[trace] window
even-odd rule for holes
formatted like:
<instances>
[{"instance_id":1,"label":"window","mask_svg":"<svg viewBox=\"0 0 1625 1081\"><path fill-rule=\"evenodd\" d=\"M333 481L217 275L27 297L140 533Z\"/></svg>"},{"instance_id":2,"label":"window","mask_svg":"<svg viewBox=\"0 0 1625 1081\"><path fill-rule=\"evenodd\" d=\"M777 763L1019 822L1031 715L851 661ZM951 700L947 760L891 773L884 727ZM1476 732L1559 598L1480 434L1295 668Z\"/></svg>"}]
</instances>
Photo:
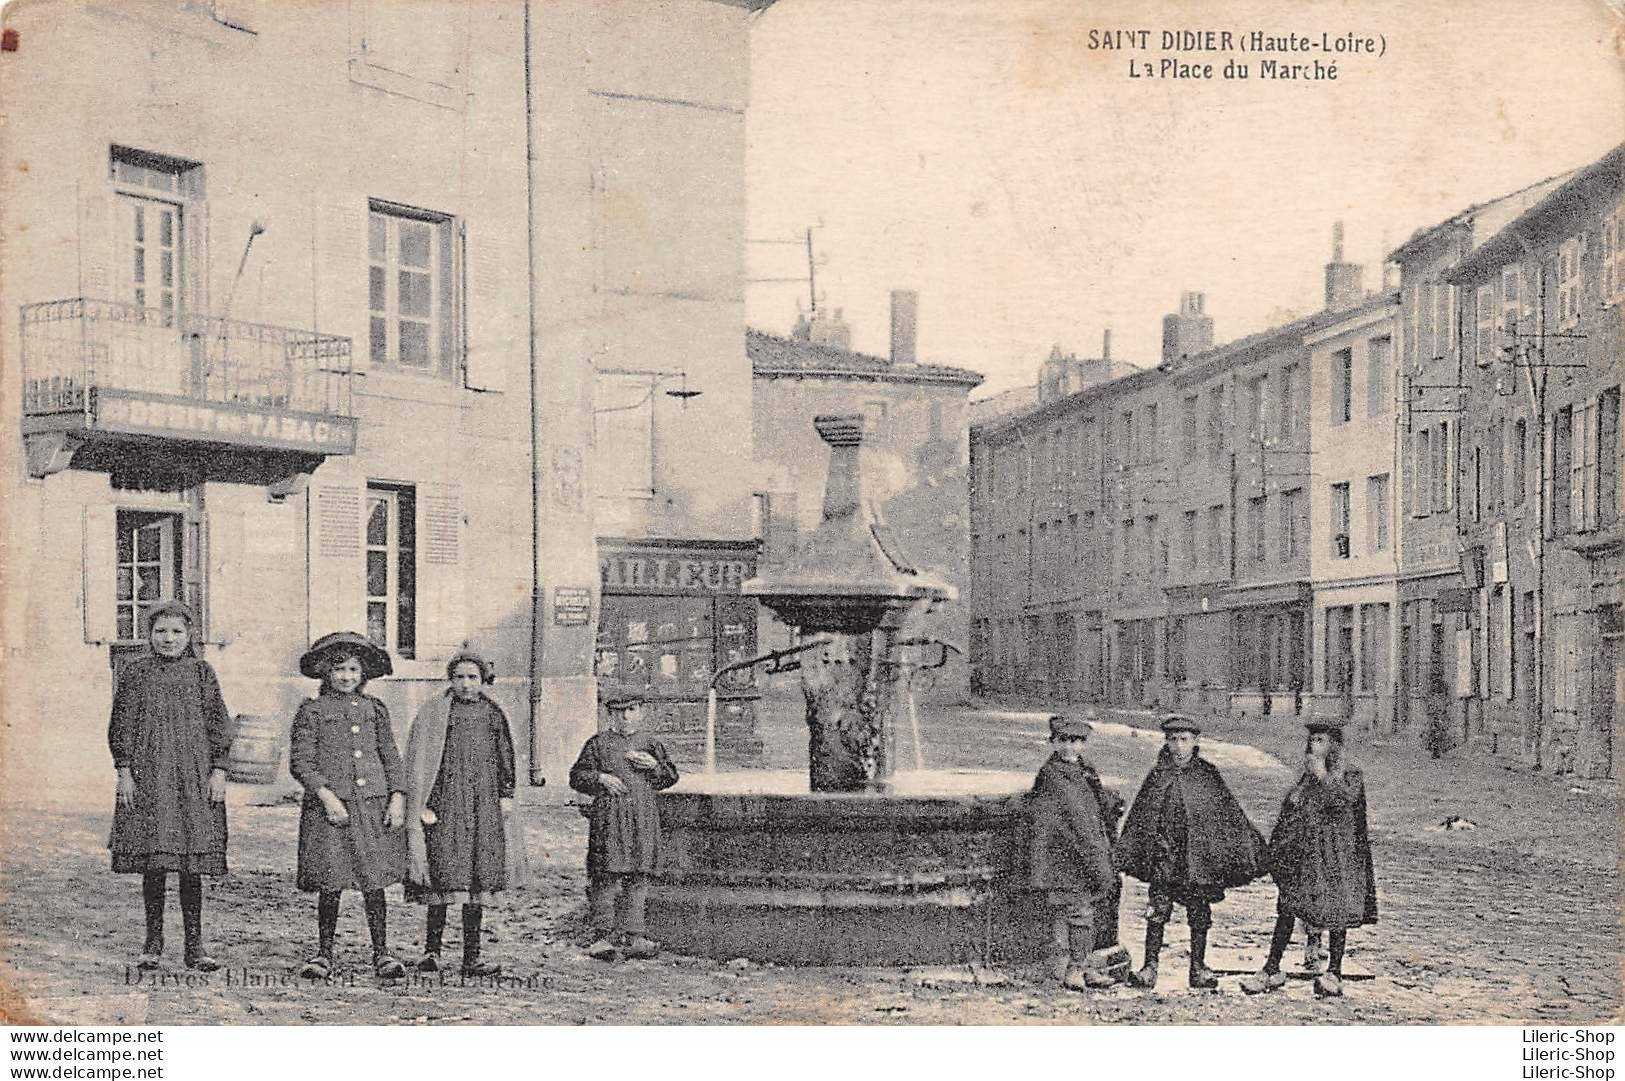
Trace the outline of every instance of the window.
<instances>
[{"instance_id":1,"label":"window","mask_svg":"<svg viewBox=\"0 0 1625 1081\"><path fill-rule=\"evenodd\" d=\"M1500 696L1504 682L1510 677L1510 614L1507 609L1510 594L1505 584L1497 584L1492 587L1487 606L1488 625L1484 672L1487 695Z\"/></svg>"},{"instance_id":2,"label":"window","mask_svg":"<svg viewBox=\"0 0 1625 1081\"><path fill-rule=\"evenodd\" d=\"M593 489L601 510L613 520L625 510L618 502L628 497L648 500L655 492L653 446L654 401L656 396L655 375L649 373L600 371L595 375L593 417Z\"/></svg>"},{"instance_id":3,"label":"window","mask_svg":"<svg viewBox=\"0 0 1625 1081\"><path fill-rule=\"evenodd\" d=\"M1135 439L1134 415L1132 411L1124 411L1120 418L1120 452L1123 463L1132 463L1138 461L1140 457L1138 445Z\"/></svg>"},{"instance_id":4,"label":"window","mask_svg":"<svg viewBox=\"0 0 1625 1081\"><path fill-rule=\"evenodd\" d=\"M365 563L367 637L374 645L408 659L415 655L416 633L416 535L415 490L408 486L370 485L367 490L366 546Z\"/></svg>"},{"instance_id":5,"label":"window","mask_svg":"<svg viewBox=\"0 0 1625 1081\"><path fill-rule=\"evenodd\" d=\"M1392 343L1388 336L1369 339L1367 346L1367 417L1377 417L1387 413L1390 401L1387 377L1392 361Z\"/></svg>"},{"instance_id":6,"label":"window","mask_svg":"<svg viewBox=\"0 0 1625 1081\"><path fill-rule=\"evenodd\" d=\"M1330 485L1331 543L1331 555L1335 558L1344 559L1349 558L1351 550L1350 535L1350 485L1346 482Z\"/></svg>"},{"instance_id":7,"label":"window","mask_svg":"<svg viewBox=\"0 0 1625 1081\"><path fill-rule=\"evenodd\" d=\"M1211 459L1218 462L1225 452L1226 430L1224 407L1224 384L1217 384L1210 390L1209 401L1208 432Z\"/></svg>"},{"instance_id":8,"label":"window","mask_svg":"<svg viewBox=\"0 0 1625 1081\"><path fill-rule=\"evenodd\" d=\"M1523 329L1524 308L1522 298L1521 268L1516 264L1502 267L1500 288L1501 302L1501 346L1514 351L1520 343L1519 335Z\"/></svg>"},{"instance_id":9,"label":"window","mask_svg":"<svg viewBox=\"0 0 1625 1081\"><path fill-rule=\"evenodd\" d=\"M1410 467L1410 479L1413 491L1412 514L1417 517L1426 517L1432 513L1433 505L1432 483L1433 479L1432 450L1432 430L1424 428L1416 431L1413 436L1413 452Z\"/></svg>"},{"instance_id":10,"label":"window","mask_svg":"<svg viewBox=\"0 0 1625 1081\"><path fill-rule=\"evenodd\" d=\"M1149 552L1154 560L1152 571L1153 580L1160 581L1166 579L1169 562L1169 542L1165 532L1159 528L1158 516L1153 515L1146 518L1146 532Z\"/></svg>"},{"instance_id":11,"label":"window","mask_svg":"<svg viewBox=\"0 0 1625 1081\"><path fill-rule=\"evenodd\" d=\"M160 603L177 598L182 574L179 515L119 510L117 514L116 599L116 634L119 641L128 642L143 641L146 636L146 624L150 611Z\"/></svg>"},{"instance_id":12,"label":"window","mask_svg":"<svg viewBox=\"0 0 1625 1081\"><path fill-rule=\"evenodd\" d=\"M202 167L195 163L116 146L110 152L109 175L116 192L114 203L116 244L118 248L114 279L115 301L155 311L157 324L171 328L186 307L185 262L188 203L202 197Z\"/></svg>"},{"instance_id":13,"label":"window","mask_svg":"<svg viewBox=\"0 0 1625 1081\"><path fill-rule=\"evenodd\" d=\"M1570 526L1572 483L1565 483L1571 476L1571 469L1574 457L1572 453L1573 413L1571 407L1564 407L1556 412L1551 421L1552 429L1553 462L1552 475L1552 529L1554 534L1568 533Z\"/></svg>"},{"instance_id":14,"label":"window","mask_svg":"<svg viewBox=\"0 0 1625 1081\"><path fill-rule=\"evenodd\" d=\"M1282 369L1279 402L1279 436L1283 443L1290 441L1295 435L1300 377L1300 367L1296 364L1290 364Z\"/></svg>"},{"instance_id":15,"label":"window","mask_svg":"<svg viewBox=\"0 0 1625 1081\"><path fill-rule=\"evenodd\" d=\"M1389 497L1390 477L1387 473L1368 477L1367 484L1367 522L1366 533L1369 552L1387 551L1389 544L1389 522L1390 510Z\"/></svg>"},{"instance_id":16,"label":"window","mask_svg":"<svg viewBox=\"0 0 1625 1081\"><path fill-rule=\"evenodd\" d=\"M1194 572L1198 564L1197 511L1191 510L1183 513L1182 534L1182 553L1184 564L1184 569L1188 572Z\"/></svg>"},{"instance_id":17,"label":"window","mask_svg":"<svg viewBox=\"0 0 1625 1081\"><path fill-rule=\"evenodd\" d=\"M1172 617L1166 621L1164 651L1166 675L1169 680L1182 683L1187 677L1186 646L1186 620L1181 617Z\"/></svg>"},{"instance_id":18,"label":"window","mask_svg":"<svg viewBox=\"0 0 1625 1081\"><path fill-rule=\"evenodd\" d=\"M1181 434L1182 460L1193 461L1197 456L1197 424L1199 400L1197 394L1184 397L1182 405Z\"/></svg>"},{"instance_id":19,"label":"window","mask_svg":"<svg viewBox=\"0 0 1625 1081\"><path fill-rule=\"evenodd\" d=\"M1266 403L1267 387L1267 375L1258 375L1247 382L1247 407L1248 435L1254 441L1260 441L1264 438L1267 407Z\"/></svg>"},{"instance_id":20,"label":"window","mask_svg":"<svg viewBox=\"0 0 1625 1081\"><path fill-rule=\"evenodd\" d=\"M1602 244L1601 267L1601 292L1604 303L1616 302L1625 296L1625 200L1621 200L1604 220L1601 232Z\"/></svg>"},{"instance_id":21,"label":"window","mask_svg":"<svg viewBox=\"0 0 1625 1081\"><path fill-rule=\"evenodd\" d=\"M1326 608L1325 653L1325 688L1328 693L1336 693L1353 689L1354 683L1353 660L1353 621L1354 611L1352 605Z\"/></svg>"},{"instance_id":22,"label":"window","mask_svg":"<svg viewBox=\"0 0 1625 1081\"><path fill-rule=\"evenodd\" d=\"M1225 506L1216 505L1209 508L1208 515L1208 562L1210 569L1222 577L1227 574L1229 559L1227 547L1228 529L1225 520Z\"/></svg>"},{"instance_id":23,"label":"window","mask_svg":"<svg viewBox=\"0 0 1625 1081\"><path fill-rule=\"evenodd\" d=\"M1598 433L1597 467L1596 518L1598 528L1606 528L1616 524L1620 515L1619 468L1620 441L1619 425L1620 387L1614 387L1604 392L1599 398L1597 427Z\"/></svg>"},{"instance_id":24,"label":"window","mask_svg":"<svg viewBox=\"0 0 1625 1081\"><path fill-rule=\"evenodd\" d=\"M1495 324L1496 308L1495 288L1493 284L1485 284L1477 287L1475 304L1476 328L1476 340L1475 361L1480 368L1487 367L1494 361L1498 343Z\"/></svg>"},{"instance_id":25,"label":"window","mask_svg":"<svg viewBox=\"0 0 1625 1081\"><path fill-rule=\"evenodd\" d=\"M1435 347L1435 325L1434 296L1437 285L1431 281L1426 281L1421 284L1417 326L1419 354L1417 358L1418 364L1423 364L1432 359L1437 359L1438 353Z\"/></svg>"},{"instance_id":26,"label":"window","mask_svg":"<svg viewBox=\"0 0 1625 1081\"><path fill-rule=\"evenodd\" d=\"M1504 420L1498 418L1491 425L1487 434L1486 447L1488 461L1485 473L1486 500L1488 508L1493 515L1498 513L1504 508L1504 493L1503 488L1505 453L1506 427Z\"/></svg>"},{"instance_id":27,"label":"window","mask_svg":"<svg viewBox=\"0 0 1625 1081\"><path fill-rule=\"evenodd\" d=\"M1447 355L1455 343L1454 320L1455 309L1454 296L1454 287L1441 283L1435 287L1436 320L1434 326L1434 346L1435 356L1440 357Z\"/></svg>"},{"instance_id":28,"label":"window","mask_svg":"<svg viewBox=\"0 0 1625 1081\"><path fill-rule=\"evenodd\" d=\"M1521 418L1514 422L1512 429L1511 464L1511 475L1510 479L1511 499L1514 506L1522 505L1525 496L1526 474L1527 425L1525 420Z\"/></svg>"},{"instance_id":29,"label":"window","mask_svg":"<svg viewBox=\"0 0 1625 1081\"><path fill-rule=\"evenodd\" d=\"M1404 314L1404 361L1409 369L1414 370L1417 362L1418 348L1418 311L1420 303L1420 287L1414 284L1408 286L1405 291Z\"/></svg>"},{"instance_id":30,"label":"window","mask_svg":"<svg viewBox=\"0 0 1625 1081\"><path fill-rule=\"evenodd\" d=\"M1283 560L1294 560L1304 553L1304 533L1306 526L1304 510L1303 492L1300 487L1284 491L1280 495L1282 554Z\"/></svg>"},{"instance_id":31,"label":"window","mask_svg":"<svg viewBox=\"0 0 1625 1081\"><path fill-rule=\"evenodd\" d=\"M1578 319L1582 296L1582 262L1584 255L1584 242L1582 238L1576 237L1563 242L1559 250L1557 284L1558 306L1558 324L1560 328L1572 326Z\"/></svg>"},{"instance_id":32,"label":"window","mask_svg":"<svg viewBox=\"0 0 1625 1081\"><path fill-rule=\"evenodd\" d=\"M1266 541L1266 534L1264 522L1266 497L1256 497L1249 499L1247 515L1248 539L1248 549L1251 560L1255 565L1262 565L1267 558Z\"/></svg>"},{"instance_id":33,"label":"window","mask_svg":"<svg viewBox=\"0 0 1625 1081\"><path fill-rule=\"evenodd\" d=\"M1439 423L1433 441L1433 478L1432 487L1434 499L1434 511L1447 511L1452 508L1454 501L1454 478L1451 466L1450 423L1447 421Z\"/></svg>"},{"instance_id":34,"label":"window","mask_svg":"<svg viewBox=\"0 0 1625 1081\"><path fill-rule=\"evenodd\" d=\"M1159 411L1156 403L1146 406L1141 436L1143 443L1141 461L1158 461L1161 457L1160 448Z\"/></svg>"},{"instance_id":35,"label":"window","mask_svg":"<svg viewBox=\"0 0 1625 1081\"><path fill-rule=\"evenodd\" d=\"M1119 546L1121 554L1121 578L1128 579L1135 577L1139 569L1138 562L1134 554L1136 548L1141 546L1135 545L1135 521L1131 518L1122 521L1119 537Z\"/></svg>"},{"instance_id":36,"label":"window","mask_svg":"<svg viewBox=\"0 0 1625 1081\"><path fill-rule=\"evenodd\" d=\"M369 360L373 365L450 374L454 352L452 223L447 217L376 202L370 203L368 231Z\"/></svg>"},{"instance_id":37,"label":"window","mask_svg":"<svg viewBox=\"0 0 1625 1081\"><path fill-rule=\"evenodd\" d=\"M1331 363L1331 423L1335 425L1347 423L1351 418L1352 374L1352 349L1342 349L1332 354Z\"/></svg>"}]
</instances>

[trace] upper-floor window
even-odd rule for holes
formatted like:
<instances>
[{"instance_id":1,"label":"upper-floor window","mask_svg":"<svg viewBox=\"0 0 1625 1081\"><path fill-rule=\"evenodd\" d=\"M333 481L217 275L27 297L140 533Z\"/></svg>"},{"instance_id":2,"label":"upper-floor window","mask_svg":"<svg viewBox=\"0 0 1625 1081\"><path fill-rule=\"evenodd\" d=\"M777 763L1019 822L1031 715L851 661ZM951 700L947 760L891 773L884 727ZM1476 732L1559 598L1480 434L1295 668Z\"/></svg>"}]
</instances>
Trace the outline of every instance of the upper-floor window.
<instances>
[{"instance_id":1,"label":"upper-floor window","mask_svg":"<svg viewBox=\"0 0 1625 1081\"><path fill-rule=\"evenodd\" d=\"M1198 395L1189 395L1184 398L1182 403L1181 434L1182 457L1186 462L1195 459L1197 455L1197 437Z\"/></svg>"},{"instance_id":2,"label":"upper-floor window","mask_svg":"<svg viewBox=\"0 0 1625 1081\"><path fill-rule=\"evenodd\" d=\"M1248 393L1247 404L1248 434L1251 439L1258 441L1264 438L1268 412L1267 401L1267 375L1258 375L1248 381L1247 388Z\"/></svg>"},{"instance_id":3,"label":"upper-floor window","mask_svg":"<svg viewBox=\"0 0 1625 1081\"><path fill-rule=\"evenodd\" d=\"M1282 442L1288 442L1294 437L1297 421L1297 407L1300 390L1300 369L1298 364L1294 363L1283 368L1280 374L1279 415L1279 434Z\"/></svg>"},{"instance_id":4,"label":"upper-floor window","mask_svg":"<svg viewBox=\"0 0 1625 1081\"><path fill-rule=\"evenodd\" d=\"M1183 512L1182 535L1182 554L1185 572L1195 572L1198 562L1197 515L1195 509Z\"/></svg>"},{"instance_id":5,"label":"upper-floor window","mask_svg":"<svg viewBox=\"0 0 1625 1081\"><path fill-rule=\"evenodd\" d=\"M1160 436L1159 409L1155 403L1146 406L1141 435L1142 443L1142 452L1141 459L1145 461L1154 461L1160 459Z\"/></svg>"},{"instance_id":6,"label":"upper-floor window","mask_svg":"<svg viewBox=\"0 0 1625 1081\"><path fill-rule=\"evenodd\" d=\"M1525 307L1523 297L1521 268L1514 264L1502 268L1500 287L1501 309L1500 325L1501 333L1501 344L1504 348L1515 350L1519 343L1519 336L1524 330Z\"/></svg>"},{"instance_id":7,"label":"upper-floor window","mask_svg":"<svg viewBox=\"0 0 1625 1081\"><path fill-rule=\"evenodd\" d=\"M1621 199L1604 219L1601 231L1602 248L1601 259L1601 291L1604 304L1625 298L1625 199Z\"/></svg>"},{"instance_id":8,"label":"upper-floor window","mask_svg":"<svg viewBox=\"0 0 1625 1081\"><path fill-rule=\"evenodd\" d=\"M1262 565L1267 558L1265 520L1265 511L1266 497L1261 496L1249 499L1247 511L1248 551L1251 562L1255 565Z\"/></svg>"},{"instance_id":9,"label":"upper-floor window","mask_svg":"<svg viewBox=\"0 0 1625 1081\"><path fill-rule=\"evenodd\" d=\"M451 374L455 352L456 332L453 304L454 227L450 217L375 201L370 204L368 231L369 361L375 366L391 366L414 371Z\"/></svg>"},{"instance_id":10,"label":"upper-floor window","mask_svg":"<svg viewBox=\"0 0 1625 1081\"><path fill-rule=\"evenodd\" d=\"M1475 315L1476 338L1475 359L1479 367L1487 367L1493 362L1497 345L1496 313L1497 309L1494 283L1487 283L1476 288Z\"/></svg>"},{"instance_id":11,"label":"upper-floor window","mask_svg":"<svg viewBox=\"0 0 1625 1081\"><path fill-rule=\"evenodd\" d=\"M1584 254L1584 242L1582 238L1576 237L1563 242L1559 249L1557 282L1558 304L1558 327L1571 326L1578 318L1583 292L1581 267Z\"/></svg>"},{"instance_id":12,"label":"upper-floor window","mask_svg":"<svg viewBox=\"0 0 1625 1081\"><path fill-rule=\"evenodd\" d=\"M1418 364L1423 364L1439 355L1435 345L1435 324L1434 297L1437 286L1433 281L1424 281L1421 285L1417 312Z\"/></svg>"},{"instance_id":13,"label":"upper-floor window","mask_svg":"<svg viewBox=\"0 0 1625 1081\"><path fill-rule=\"evenodd\" d=\"M1370 339L1367 344L1367 416L1374 417L1384 415L1390 402L1388 376L1392 361L1392 341L1387 335Z\"/></svg>"},{"instance_id":14,"label":"upper-floor window","mask_svg":"<svg viewBox=\"0 0 1625 1081\"><path fill-rule=\"evenodd\" d=\"M1524 419L1520 418L1512 425L1510 465L1510 476L1511 500L1514 506L1523 504L1526 481L1526 461L1527 425Z\"/></svg>"},{"instance_id":15,"label":"upper-floor window","mask_svg":"<svg viewBox=\"0 0 1625 1081\"><path fill-rule=\"evenodd\" d=\"M1306 518L1304 513L1303 492L1300 487L1284 491L1280 495L1281 528L1282 536L1282 551L1281 555L1284 560L1297 559L1304 551L1304 530L1306 526Z\"/></svg>"},{"instance_id":16,"label":"upper-floor window","mask_svg":"<svg viewBox=\"0 0 1625 1081\"><path fill-rule=\"evenodd\" d=\"M1350 534L1351 509L1350 502L1350 485L1346 482L1330 485L1331 523L1332 530L1331 543L1331 554L1334 558L1343 559L1349 558L1351 549Z\"/></svg>"},{"instance_id":17,"label":"upper-floor window","mask_svg":"<svg viewBox=\"0 0 1625 1081\"><path fill-rule=\"evenodd\" d=\"M186 232L195 225L187 217L191 204L202 197L202 169L197 163L116 146L110 151L109 174L115 193L114 205L116 258L113 300L156 312L158 323L171 327L187 306Z\"/></svg>"},{"instance_id":18,"label":"upper-floor window","mask_svg":"<svg viewBox=\"0 0 1625 1081\"><path fill-rule=\"evenodd\" d=\"M1367 519L1366 528L1368 552L1384 552L1389 546L1389 473L1367 477Z\"/></svg>"},{"instance_id":19,"label":"upper-floor window","mask_svg":"<svg viewBox=\"0 0 1625 1081\"><path fill-rule=\"evenodd\" d=\"M1352 350L1346 348L1331 354L1331 424L1336 425L1351 421L1352 397Z\"/></svg>"},{"instance_id":20,"label":"upper-floor window","mask_svg":"<svg viewBox=\"0 0 1625 1081\"><path fill-rule=\"evenodd\" d=\"M1224 384L1216 384L1209 394L1208 432L1211 458L1216 461L1221 458L1225 449L1226 436L1225 399Z\"/></svg>"}]
</instances>

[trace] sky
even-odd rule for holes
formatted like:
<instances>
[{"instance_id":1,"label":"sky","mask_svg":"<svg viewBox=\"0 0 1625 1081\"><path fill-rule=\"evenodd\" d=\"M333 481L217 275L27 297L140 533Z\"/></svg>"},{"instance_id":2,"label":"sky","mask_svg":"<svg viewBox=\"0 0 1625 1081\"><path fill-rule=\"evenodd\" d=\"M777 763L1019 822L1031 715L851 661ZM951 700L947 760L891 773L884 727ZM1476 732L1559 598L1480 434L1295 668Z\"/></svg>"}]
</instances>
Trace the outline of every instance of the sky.
<instances>
[{"instance_id":1,"label":"sky","mask_svg":"<svg viewBox=\"0 0 1625 1081\"><path fill-rule=\"evenodd\" d=\"M988 376L973 398L1028 383L1051 346L1094 357L1109 326L1114 358L1153 365L1159 357L1161 319L1188 289L1203 292L1220 342L1320 309L1334 220L1346 223L1345 259L1364 264L1367 289L1379 288L1381 257L1411 234L1468 206L1594 160L1625 138L1625 17L1617 0L1477 0L1473 3L1097 2L1093 0L779 0L754 20L747 160L747 263L751 279L806 276L806 250L775 243L813 229L820 306L842 309L858 351L887 353L891 288L920 292L920 359L972 368ZM1230 31L1234 44L1252 35L1377 39L1383 55L1164 50L1163 31ZM753 281L746 294L749 323L784 334L809 300L803 283ZM1264 80L1260 62L1337 62L1335 81ZM1212 79L1130 78L1130 61L1160 69L1163 60L1214 64ZM1146 50L1090 48L1110 30L1149 30ZM1248 80L1221 78L1227 59L1250 64Z\"/></svg>"}]
</instances>

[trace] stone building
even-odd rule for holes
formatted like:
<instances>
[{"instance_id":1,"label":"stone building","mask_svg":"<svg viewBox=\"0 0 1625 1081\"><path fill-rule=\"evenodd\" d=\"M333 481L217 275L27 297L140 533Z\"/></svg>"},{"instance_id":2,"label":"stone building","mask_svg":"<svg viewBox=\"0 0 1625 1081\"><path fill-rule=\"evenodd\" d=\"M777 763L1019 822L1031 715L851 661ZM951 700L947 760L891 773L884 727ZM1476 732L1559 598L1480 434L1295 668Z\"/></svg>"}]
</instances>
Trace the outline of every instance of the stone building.
<instances>
[{"instance_id":1,"label":"stone building","mask_svg":"<svg viewBox=\"0 0 1625 1081\"><path fill-rule=\"evenodd\" d=\"M748 452L730 426L751 407L743 318L743 158L750 10L766 4L683 0L631 19L584 0L536 6L354 2L286 14L254 4L55 5L7 10L6 97L55 103L7 121L3 336L21 348L0 398L21 422L3 479L7 519L4 643L12 690L4 759L27 770L27 792L103 801L113 785L102 734L116 668L141 645L143 614L162 598L181 597L199 613L202 654L218 668L233 712L283 720L314 685L296 675L296 657L314 636L342 627L364 631L393 653L396 675L373 683L402 728L420 701L441 688L445 658L466 642L490 652L531 768L555 777L595 721L593 668L603 580L617 619L666 595L619 587L639 574L603 568L597 549L644 560L675 546L750 552ZM725 594L733 577L705 566L699 577ZM674 54L704 55L705 63L671 65ZM708 665L724 647L707 631Z\"/></svg>"},{"instance_id":2,"label":"stone building","mask_svg":"<svg viewBox=\"0 0 1625 1081\"><path fill-rule=\"evenodd\" d=\"M1462 299L1462 404L1459 528L1467 638L1458 655L1472 666L1456 680L1470 709L1465 735L1476 746L1558 772L1619 777L1623 749L1614 729L1625 701L1625 661L1621 649L1625 529L1622 525L1620 398L1622 371L1621 313L1625 287L1625 145L1564 179L1458 263L1446 278Z\"/></svg>"},{"instance_id":3,"label":"stone building","mask_svg":"<svg viewBox=\"0 0 1625 1081\"><path fill-rule=\"evenodd\" d=\"M1398 556L1399 643L1395 727L1420 733L1430 715L1442 726L1441 738L1460 743L1477 720L1471 677L1471 598L1463 583L1458 527L1459 445L1464 401L1461 307L1457 288L1446 280L1446 272L1554 187L1561 178L1552 178L1488 202L1470 207L1435 225L1420 230L1388 256L1400 273L1399 364L1400 526Z\"/></svg>"},{"instance_id":4,"label":"stone building","mask_svg":"<svg viewBox=\"0 0 1625 1081\"><path fill-rule=\"evenodd\" d=\"M829 453L812 424L820 414L863 412L872 428L864 446L868 473L878 489L869 493L902 554L927 574L964 593L969 576L967 395L983 378L974 371L919 361L916 350L918 301L911 292L894 292L891 350L887 358L853 352L839 317L808 320L789 339L751 329L746 341L753 372L753 440L762 531L767 537L763 560L779 558L820 520ZM962 598L911 618L900 636L940 639L955 647L944 666L931 672L926 696L939 701L963 701L967 696L970 625L967 604ZM763 612L763 651L786 644L788 631Z\"/></svg>"}]
</instances>

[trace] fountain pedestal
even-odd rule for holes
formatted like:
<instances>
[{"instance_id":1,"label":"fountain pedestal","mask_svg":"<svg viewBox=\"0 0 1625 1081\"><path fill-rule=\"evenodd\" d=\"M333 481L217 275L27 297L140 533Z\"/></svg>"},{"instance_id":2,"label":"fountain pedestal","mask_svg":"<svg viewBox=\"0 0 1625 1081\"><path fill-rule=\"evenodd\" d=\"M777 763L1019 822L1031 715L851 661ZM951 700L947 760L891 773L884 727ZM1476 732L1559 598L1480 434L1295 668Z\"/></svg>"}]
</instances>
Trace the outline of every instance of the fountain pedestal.
<instances>
[{"instance_id":1,"label":"fountain pedestal","mask_svg":"<svg viewBox=\"0 0 1625 1081\"><path fill-rule=\"evenodd\" d=\"M808 774L762 772L690 776L660 796L666 855L649 902L650 931L678 952L796 964L918 964L1000 960L1037 955L1048 941L1048 912L1042 897L1025 891L1026 775L895 771L893 732L899 703L895 636L912 610L954 598L954 590L912 568L864 499L860 454L866 419L860 414L816 417L815 426L832 451L821 523L782 567L769 568L742 587L805 636L818 635L826 644L802 654L801 675L809 737Z\"/></svg>"}]
</instances>

